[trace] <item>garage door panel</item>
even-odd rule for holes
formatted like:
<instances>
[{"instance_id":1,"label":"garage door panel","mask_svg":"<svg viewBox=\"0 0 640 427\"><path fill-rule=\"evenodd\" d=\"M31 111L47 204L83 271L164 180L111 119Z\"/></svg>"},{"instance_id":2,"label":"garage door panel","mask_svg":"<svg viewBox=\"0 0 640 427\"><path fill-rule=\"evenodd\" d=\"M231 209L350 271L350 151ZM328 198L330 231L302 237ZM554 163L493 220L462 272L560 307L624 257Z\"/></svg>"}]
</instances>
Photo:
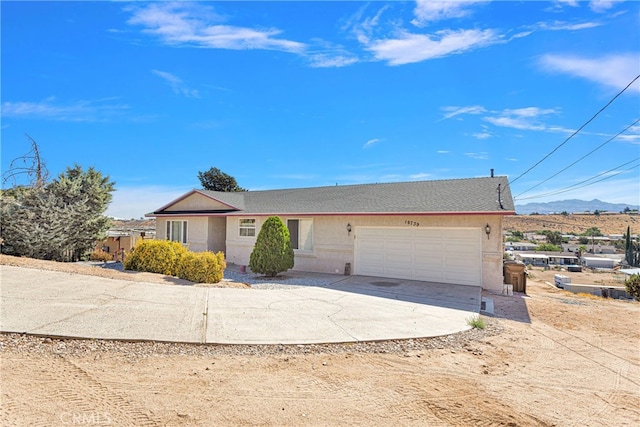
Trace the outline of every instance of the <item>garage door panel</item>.
<instances>
[{"instance_id":1,"label":"garage door panel","mask_svg":"<svg viewBox=\"0 0 640 427\"><path fill-rule=\"evenodd\" d=\"M482 269L481 262L481 229L407 228L358 227L356 234L356 274L461 284L481 286Z\"/></svg>"}]
</instances>

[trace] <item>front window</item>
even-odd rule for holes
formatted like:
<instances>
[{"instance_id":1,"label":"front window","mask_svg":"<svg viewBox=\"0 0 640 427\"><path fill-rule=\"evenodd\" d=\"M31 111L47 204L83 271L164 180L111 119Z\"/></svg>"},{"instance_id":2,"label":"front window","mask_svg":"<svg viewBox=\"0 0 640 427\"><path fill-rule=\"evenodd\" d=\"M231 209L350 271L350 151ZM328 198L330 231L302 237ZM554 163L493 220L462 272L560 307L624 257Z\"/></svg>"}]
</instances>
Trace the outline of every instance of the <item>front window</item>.
<instances>
[{"instance_id":1,"label":"front window","mask_svg":"<svg viewBox=\"0 0 640 427\"><path fill-rule=\"evenodd\" d=\"M289 219L287 222L287 226L289 230L292 248L295 250L313 251L313 219Z\"/></svg>"},{"instance_id":2,"label":"front window","mask_svg":"<svg viewBox=\"0 0 640 427\"><path fill-rule=\"evenodd\" d=\"M179 242L183 244L187 244L187 221L167 221L167 225L166 236L167 240Z\"/></svg>"},{"instance_id":3,"label":"front window","mask_svg":"<svg viewBox=\"0 0 640 427\"><path fill-rule=\"evenodd\" d=\"M244 237L255 237L256 227L256 219L239 219L239 236Z\"/></svg>"}]
</instances>

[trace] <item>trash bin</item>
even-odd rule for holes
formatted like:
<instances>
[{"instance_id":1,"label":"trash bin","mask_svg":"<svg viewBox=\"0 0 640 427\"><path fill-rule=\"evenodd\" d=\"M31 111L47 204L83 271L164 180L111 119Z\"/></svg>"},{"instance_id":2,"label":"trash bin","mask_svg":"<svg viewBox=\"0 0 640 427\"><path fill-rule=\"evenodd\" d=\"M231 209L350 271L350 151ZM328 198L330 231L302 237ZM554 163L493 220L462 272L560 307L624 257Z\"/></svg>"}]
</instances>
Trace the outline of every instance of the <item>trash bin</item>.
<instances>
[{"instance_id":1,"label":"trash bin","mask_svg":"<svg viewBox=\"0 0 640 427\"><path fill-rule=\"evenodd\" d=\"M505 261L503 265L503 269L504 283L513 285L513 291L526 293L526 282L525 265L522 263L514 261Z\"/></svg>"}]
</instances>

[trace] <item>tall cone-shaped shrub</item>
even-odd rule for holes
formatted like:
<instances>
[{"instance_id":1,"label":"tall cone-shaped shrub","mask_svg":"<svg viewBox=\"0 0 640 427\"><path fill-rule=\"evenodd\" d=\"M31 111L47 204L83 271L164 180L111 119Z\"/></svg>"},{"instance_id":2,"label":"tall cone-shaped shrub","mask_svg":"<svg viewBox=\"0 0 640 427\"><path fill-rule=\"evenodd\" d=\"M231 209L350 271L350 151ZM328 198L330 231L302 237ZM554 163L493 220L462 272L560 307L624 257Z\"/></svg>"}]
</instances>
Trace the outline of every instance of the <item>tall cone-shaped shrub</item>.
<instances>
[{"instance_id":1,"label":"tall cone-shaped shrub","mask_svg":"<svg viewBox=\"0 0 640 427\"><path fill-rule=\"evenodd\" d=\"M272 216L267 219L262 226L257 238L254 248L250 256L249 268L255 273L263 274L269 277L275 277L278 273L286 271L294 267L294 254L290 240L290 235L288 229L280 218L276 216Z\"/></svg>"}]
</instances>

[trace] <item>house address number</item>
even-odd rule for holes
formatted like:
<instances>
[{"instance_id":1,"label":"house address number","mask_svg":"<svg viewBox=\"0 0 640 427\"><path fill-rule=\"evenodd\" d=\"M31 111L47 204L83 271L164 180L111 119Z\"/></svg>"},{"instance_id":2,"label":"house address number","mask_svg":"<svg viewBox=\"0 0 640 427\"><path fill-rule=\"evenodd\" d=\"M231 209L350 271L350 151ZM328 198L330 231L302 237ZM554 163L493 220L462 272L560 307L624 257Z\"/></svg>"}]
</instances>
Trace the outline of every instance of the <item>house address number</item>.
<instances>
[{"instance_id":1,"label":"house address number","mask_svg":"<svg viewBox=\"0 0 640 427\"><path fill-rule=\"evenodd\" d=\"M408 225L418 227L420 226L420 223L415 221L409 220L405 220L405 224Z\"/></svg>"}]
</instances>

